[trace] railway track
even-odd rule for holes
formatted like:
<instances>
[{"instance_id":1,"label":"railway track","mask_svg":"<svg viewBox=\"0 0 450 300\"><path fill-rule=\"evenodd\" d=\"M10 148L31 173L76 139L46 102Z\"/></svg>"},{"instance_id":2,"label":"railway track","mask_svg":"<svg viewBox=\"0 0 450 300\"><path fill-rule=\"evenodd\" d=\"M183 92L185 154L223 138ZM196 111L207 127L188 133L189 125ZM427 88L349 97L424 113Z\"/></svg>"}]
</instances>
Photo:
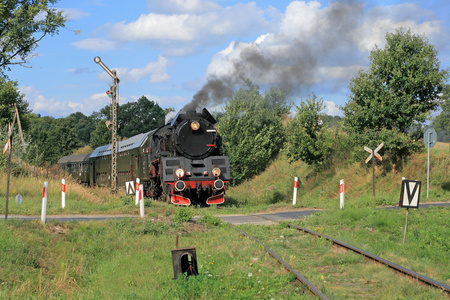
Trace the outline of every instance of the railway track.
<instances>
[{"instance_id":1,"label":"railway track","mask_svg":"<svg viewBox=\"0 0 450 300\"><path fill-rule=\"evenodd\" d=\"M238 227L230 225L261 245L302 283L309 292L322 299L357 298L383 298L402 297L411 298L420 295L435 299L450 299L450 286L408 269L375 255L348 244L306 228L300 227L289 223L286 228L268 228L264 226L245 226ZM269 220L263 217L258 217Z\"/></svg>"}]
</instances>

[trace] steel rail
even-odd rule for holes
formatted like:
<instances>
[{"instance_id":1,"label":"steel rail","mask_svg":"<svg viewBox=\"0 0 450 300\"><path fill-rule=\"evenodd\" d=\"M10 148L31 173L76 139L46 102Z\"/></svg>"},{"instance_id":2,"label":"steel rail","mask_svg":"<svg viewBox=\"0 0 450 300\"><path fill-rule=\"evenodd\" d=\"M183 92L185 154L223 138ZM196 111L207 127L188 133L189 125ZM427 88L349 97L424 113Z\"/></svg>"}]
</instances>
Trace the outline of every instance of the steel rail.
<instances>
[{"instance_id":1,"label":"steel rail","mask_svg":"<svg viewBox=\"0 0 450 300\"><path fill-rule=\"evenodd\" d=\"M231 224L228 224L232 227L236 229L246 236L252 239L264 247L267 252L275 258L287 269L295 275L297 279L301 282L313 293L317 296L322 299L329 299L329 298L325 296L322 292L309 281L304 277L296 270L294 269L285 261L278 255L254 237L242 230Z\"/></svg>"},{"instance_id":2,"label":"steel rail","mask_svg":"<svg viewBox=\"0 0 450 300\"><path fill-rule=\"evenodd\" d=\"M336 244L360 254L378 262L388 266L389 267L412 277L429 285L439 288L448 293L450 293L450 286L432 279L396 264L380 257L348 244L330 237L302 227L292 224L288 224L288 226L294 228L316 236L322 237Z\"/></svg>"}]
</instances>

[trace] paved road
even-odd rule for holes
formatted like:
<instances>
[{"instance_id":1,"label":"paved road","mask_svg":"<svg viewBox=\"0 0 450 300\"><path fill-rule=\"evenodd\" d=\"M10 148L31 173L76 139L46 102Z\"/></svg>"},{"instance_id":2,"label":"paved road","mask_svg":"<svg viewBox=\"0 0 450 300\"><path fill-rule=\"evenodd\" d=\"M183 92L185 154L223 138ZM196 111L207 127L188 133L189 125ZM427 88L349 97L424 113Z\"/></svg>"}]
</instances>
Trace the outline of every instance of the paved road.
<instances>
[{"instance_id":1,"label":"paved road","mask_svg":"<svg viewBox=\"0 0 450 300\"><path fill-rule=\"evenodd\" d=\"M268 213L262 213L247 215L217 215L223 221L235 225L244 224L273 225L280 221L286 220L295 220L310 215L319 211L318 209L308 209L304 210L294 210L282 212ZM103 221L111 219L134 218L140 217L136 215L47 215L46 220L49 221L59 221L61 222L76 221L80 222L85 221ZM7 219L14 219L33 220L35 219L40 220L40 216L31 216L9 215ZM427 208L433 206L450 206L450 202L444 203L424 203L420 204L419 209ZM383 207L383 209L405 209L398 207ZM5 219L5 215L0 215L0 221Z\"/></svg>"}]
</instances>

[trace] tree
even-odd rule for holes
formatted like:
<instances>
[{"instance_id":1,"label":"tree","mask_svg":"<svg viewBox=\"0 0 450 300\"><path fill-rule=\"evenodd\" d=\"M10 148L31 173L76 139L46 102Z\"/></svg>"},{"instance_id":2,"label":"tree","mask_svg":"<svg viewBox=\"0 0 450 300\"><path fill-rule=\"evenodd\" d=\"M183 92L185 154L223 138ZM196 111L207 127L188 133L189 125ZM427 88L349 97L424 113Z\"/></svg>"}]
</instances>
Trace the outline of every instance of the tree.
<instances>
[{"instance_id":1,"label":"tree","mask_svg":"<svg viewBox=\"0 0 450 300\"><path fill-rule=\"evenodd\" d=\"M35 164L41 164L45 162L55 163L63 156L71 154L74 150L81 146L81 142L78 140L76 130L76 125L73 120L66 118L55 119L51 117L41 117L34 115L31 121L31 126L27 133L28 139L31 141L27 151L27 160Z\"/></svg>"},{"instance_id":2,"label":"tree","mask_svg":"<svg viewBox=\"0 0 450 300\"><path fill-rule=\"evenodd\" d=\"M95 130L96 125L94 114L91 116L86 116L82 113L81 112L77 112L69 115L67 118L68 119L75 124L78 140L85 145L88 145L90 142L90 137L91 133Z\"/></svg>"},{"instance_id":3,"label":"tree","mask_svg":"<svg viewBox=\"0 0 450 300\"><path fill-rule=\"evenodd\" d=\"M119 136L128 138L138 134L150 131L164 125L165 114L163 109L158 104L153 101L148 100L144 95L134 102L129 102L120 106L118 111L119 127Z\"/></svg>"},{"instance_id":4,"label":"tree","mask_svg":"<svg viewBox=\"0 0 450 300\"><path fill-rule=\"evenodd\" d=\"M323 122L318 121L324 116L320 112L325 108L322 99L318 100L314 93L313 96L305 101L301 101L300 106L296 106L297 114L288 127L287 142L287 156L293 161L301 160L313 167L315 172L323 170L326 160L332 149L333 143L323 126Z\"/></svg>"},{"instance_id":5,"label":"tree","mask_svg":"<svg viewBox=\"0 0 450 300\"><path fill-rule=\"evenodd\" d=\"M411 34L409 30L405 32L401 29L386 35L386 45L384 49L375 48L371 53L370 58L371 64L368 71L361 71L350 83L351 96L349 100L343 109L345 117L344 126L352 138L359 143L372 148L382 142L382 130L391 130L390 139L405 141L405 144L390 145L385 142L385 149L391 156L400 159L406 157L419 147L406 136L406 129L415 123L421 123L425 121L428 114L437 107L439 103L438 99L448 75L448 70L439 70L440 64L437 56L438 54L433 45L429 44L425 37ZM398 137L393 139L392 134ZM384 137L388 133L384 132Z\"/></svg>"},{"instance_id":6,"label":"tree","mask_svg":"<svg viewBox=\"0 0 450 300\"><path fill-rule=\"evenodd\" d=\"M110 120L110 105L101 109L100 112L94 112L91 116L94 121L95 125L95 129L91 132L90 137L90 146L94 149L102 145L111 144L112 134L110 130L106 126L106 121Z\"/></svg>"},{"instance_id":7,"label":"tree","mask_svg":"<svg viewBox=\"0 0 450 300\"><path fill-rule=\"evenodd\" d=\"M247 89L240 89L225 107L225 113L220 119L217 126L222 138L224 152L229 158L231 173L232 183L237 184L257 174L265 169L273 158L275 158L284 143L284 129L282 123L283 114L287 113L289 109L285 102L287 97L277 89L272 89L263 96L259 91L259 87L247 81Z\"/></svg>"},{"instance_id":8,"label":"tree","mask_svg":"<svg viewBox=\"0 0 450 300\"><path fill-rule=\"evenodd\" d=\"M432 123L434 127L438 133L438 140L446 142L449 140L450 130L450 85L446 85L443 91L441 99L441 111L439 115L435 117Z\"/></svg>"},{"instance_id":9,"label":"tree","mask_svg":"<svg viewBox=\"0 0 450 300\"><path fill-rule=\"evenodd\" d=\"M55 4L58 0L9 0L3 1L0 5L0 39L1 43L0 48L0 71L9 70L9 66L14 64L24 66L30 58L30 54L35 50L39 43L45 36L49 35L53 36L59 32L59 28L64 26L66 20L61 12L50 6Z\"/></svg>"},{"instance_id":10,"label":"tree","mask_svg":"<svg viewBox=\"0 0 450 300\"><path fill-rule=\"evenodd\" d=\"M8 123L13 121L14 116L15 112L14 107L14 103L16 103L19 113L21 123L23 130L26 130L28 126L27 114L29 113L28 107L28 103L23 99L24 95L19 92L17 88L18 84L14 81L9 81L2 77L0 77L0 128L6 128Z\"/></svg>"}]
</instances>

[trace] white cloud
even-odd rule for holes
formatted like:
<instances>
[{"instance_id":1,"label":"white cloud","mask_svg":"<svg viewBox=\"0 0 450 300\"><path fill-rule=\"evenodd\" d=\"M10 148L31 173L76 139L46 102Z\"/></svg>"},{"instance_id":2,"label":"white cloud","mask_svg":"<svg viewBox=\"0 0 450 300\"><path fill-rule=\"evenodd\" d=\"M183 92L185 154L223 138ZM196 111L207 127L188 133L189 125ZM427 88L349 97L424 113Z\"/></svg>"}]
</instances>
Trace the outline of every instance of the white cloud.
<instances>
[{"instance_id":1,"label":"white cloud","mask_svg":"<svg viewBox=\"0 0 450 300\"><path fill-rule=\"evenodd\" d=\"M373 8L365 17L364 21L354 32L354 39L358 42L358 46L361 51L370 52L376 45L381 48L385 45L386 32L394 32L394 30L402 27L406 29L410 29L413 34L426 35L431 41L439 43L442 33L442 23L436 19L432 12L420 9L420 7L411 3L405 3L400 5L382 6Z\"/></svg>"},{"instance_id":2,"label":"white cloud","mask_svg":"<svg viewBox=\"0 0 450 300\"><path fill-rule=\"evenodd\" d=\"M341 115L342 115L342 112L336 104L332 101L323 101L325 108L323 112L328 115L334 116Z\"/></svg>"},{"instance_id":3,"label":"white cloud","mask_svg":"<svg viewBox=\"0 0 450 300\"><path fill-rule=\"evenodd\" d=\"M163 73L165 74L152 74L149 82L152 83L160 83L167 82L171 80L171 76L169 74Z\"/></svg>"},{"instance_id":4,"label":"white cloud","mask_svg":"<svg viewBox=\"0 0 450 300\"><path fill-rule=\"evenodd\" d=\"M59 101L54 100L56 99L50 98L50 99L41 94L41 91L36 90L33 86L19 86L19 91L25 95L24 99L29 103L29 107L35 114L50 115L54 116L57 115L63 115L70 111L69 107L66 103Z\"/></svg>"},{"instance_id":5,"label":"white cloud","mask_svg":"<svg viewBox=\"0 0 450 300\"><path fill-rule=\"evenodd\" d=\"M168 0L160 1L148 0L147 2L150 10L153 12L154 11L161 13L201 13L220 10L222 8L217 4L211 1L197 0Z\"/></svg>"},{"instance_id":6,"label":"white cloud","mask_svg":"<svg viewBox=\"0 0 450 300\"><path fill-rule=\"evenodd\" d=\"M60 9L63 13L64 16L70 21L78 20L81 19L86 16L89 16L89 13L84 12L78 9L70 8L62 8L64 9Z\"/></svg>"},{"instance_id":7,"label":"white cloud","mask_svg":"<svg viewBox=\"0 0 450 300\"><path fill-rule=\"evenodd\" d=\"M185 97L179 96L166 96L148 95L144 95L150 100L156 102L160 106L164 108L166 108L170 107L175 108L175 110L181 109L182 106L187 103L187 99Z\"/></svg>"},{"instance_id":8,"label":"white cloud","mask_svg":"<svg viewBox=\"0 0 450 300\"><path fill-rule=\"evenodd\" d=\"M29 107L33 113L45 116L52 116L56 118L65 117L76 112L80 112L86 115L91 115L94 111L98 111L111 103L111 99L105 92L92 94L86 98L81 99L77 102L68 100L61 100L61 101L46 97L41 91L37 90L32 86L19 86L19 91L25 95L25 100L29 103ZM177 96L165 96L145 95L148 99L157 103L163 108L170 107L177 109L177 110L187 103L187 99L185 97ZM135 96L130 96L120 95L120 104L135 101L143 95Z\"/></svg>"},{"instance_id":9,"label":"white cloud","mask_svg":"<svg viewBox=\"0 0 450 300\"><path fill-rule=\"evenodd\" d=\"M169 66L170 62L168 58L159 55L158 61L150 62L142 68L135 68L131 70L125 67L111 68L111 70L115 70L121 82L135 82L139 81L144 78L150 77L149 81L152 83L158 83L170 81L171 77L170 75L166 73L167 67ZM97 74L97 78L103 81L110 81L111 77L105 72L101 72Z\"/></svg>"},{"instance_id":10,"label":"white cloud","mask_svg":"<svg viewBox=\"0 0 450 300\"><path fill-rule=\"evenodd\" d=\"M127 23L123 22L114 24L109 27L110 32L109 37L111 39L125 41L144 41L156 43L166 49L174 48L179 49L180 42L184 46L193 46L197 47L201 44L209 44L217 42L222 42L224 38L237 35L242 37L248 35L258 29L267 27L268 23L265 18L264 11L256 6L254 2L244 4L240 3L227 7L222 7L212 2L197 0L190 1L172 1L162 4L162 2L153 6L158 7L162 13L151 13L141 15L136 21ZM204 5L212 9L205 9Z\"/></svg>"},{"instance_id":11,"label":"white cloud","mask_svg":"<svg viewBox=\"0 0 450 300\"><path fill-rule=\"evenodd\" d=\"M131 41L154 40L163 39L181 41L188 41L194 38L192 29L188 25L188 19L192 17L188 15L163 15L150 13L152 14L142 15L134 22L127 24L124 22L113 25L111 29L111 35L118 39Z\"/></svg>"},{"instance_id":12,"label":"white cloud","mask_svg":"<svg viewBox=\"0 0 450 300\"><path fill-rule=\"evenodd\" d=\"M89 39L84 39L70 44L78 48L89 50L103 51L112 50L123 48L118 42L101 38L87 38Z\"/></svg>"},{"instance_id":13,"label":"white cloud","mask_svg":"<svg viewBox=\"0 0 450 300\"><path fill-rule=\"evenodd\" d=\"M18 86L21 93L25 94L24 99L29 103L29 107L33 113L40 114L45 116L64 117L72 113L81 112L86 115L90 115L93 111L97 111L110 102L110 98L104 93L99 93L91 95L89 98L81 99L80 102L76 102L68 100L61 100L61 101L46 97L41 91L37 90L32 86Z\"/></svg>"}]
</instances>

